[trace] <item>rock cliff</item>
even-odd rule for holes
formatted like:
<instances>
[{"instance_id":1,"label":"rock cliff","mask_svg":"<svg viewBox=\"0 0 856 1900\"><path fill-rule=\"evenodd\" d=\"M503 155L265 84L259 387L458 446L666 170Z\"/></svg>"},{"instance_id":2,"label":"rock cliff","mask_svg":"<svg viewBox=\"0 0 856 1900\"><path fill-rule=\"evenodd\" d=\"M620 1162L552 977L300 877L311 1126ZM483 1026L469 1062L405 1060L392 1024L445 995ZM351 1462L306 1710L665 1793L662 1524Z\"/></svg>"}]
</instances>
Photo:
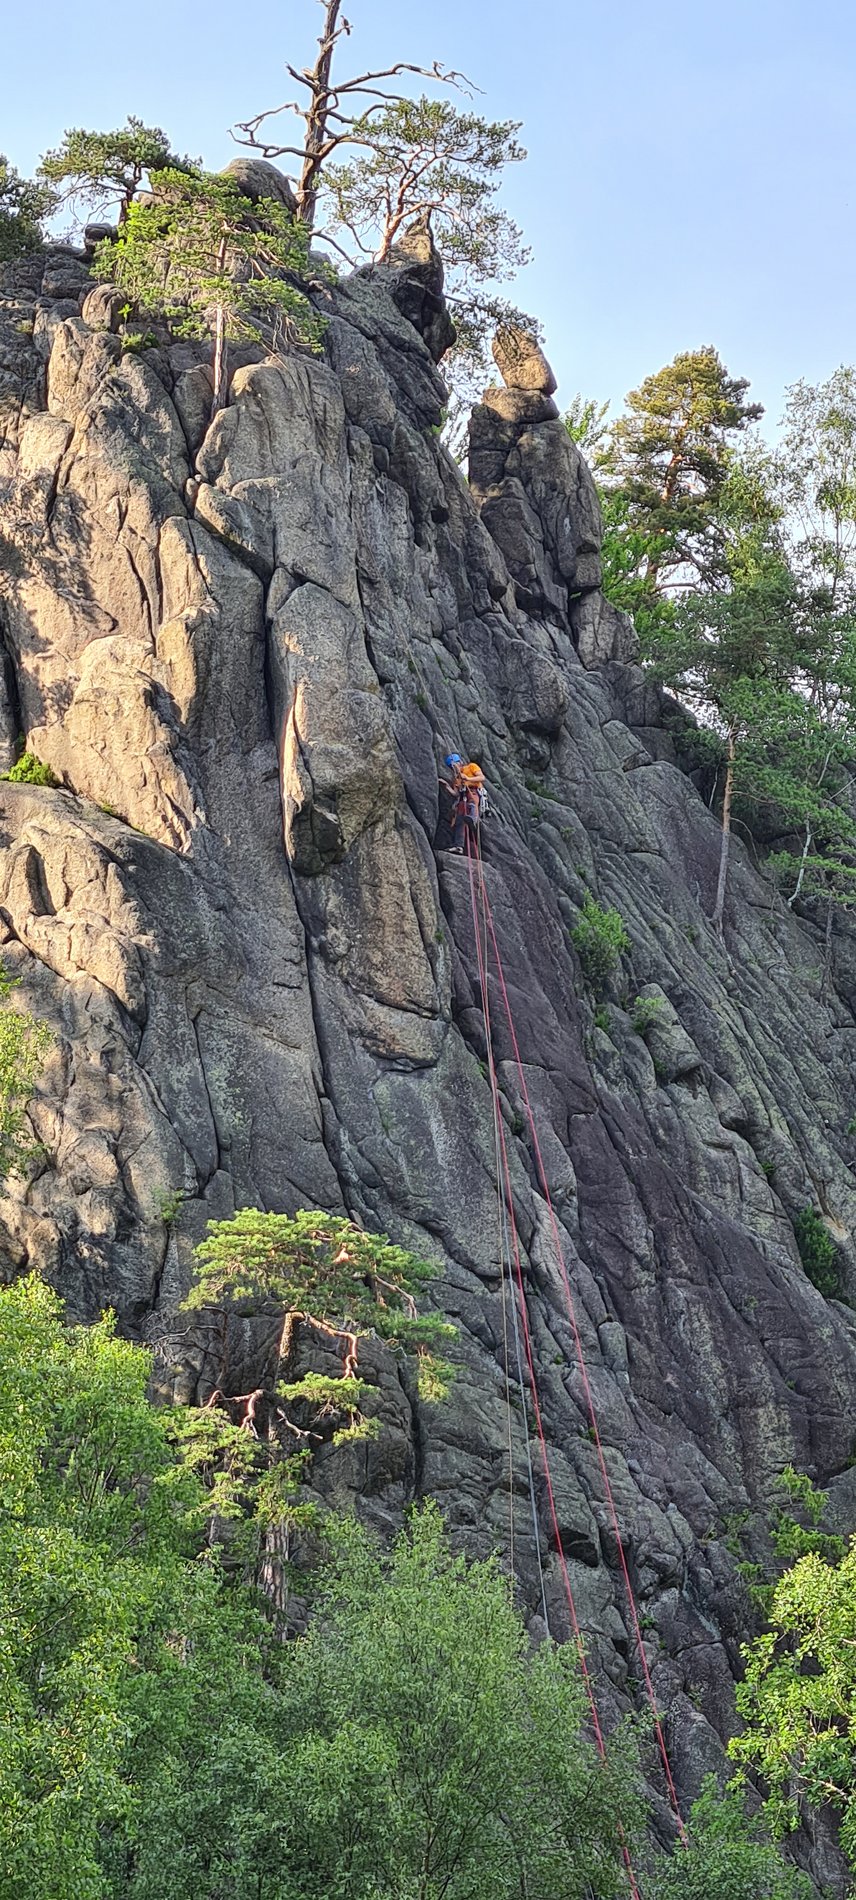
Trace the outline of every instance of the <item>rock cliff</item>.
<instances>
[{"instance_id":1,"label":"rock cliff","mask_svg":"<svg viewBox=\"0 0 856 1900\"><path fill-rule=\"evenodd\" d=\"M0 784L0 940L23 1002L53 1026L56 1047L32 1111L43 1154L29 1178L6 1181L1 1208L5 1272L40 1265L82 1319L113 1303L128 1332L160 1339L159 1387L193 1399L225 1379L214 1340L170 1322L206 1220L244 1205L339 1208L437 1261L437 1300L460 1327L452 1399L424 1407L379 1347L372 1362L387 1432L339 1459L330 1480L385 1526L414 1494L430 1490L472 1549L509 1548L509 1485L493 1129L466 862L444 850L437 771L447 749L479 758L494 796L484 867L651 1664L681 1789L692 1794L731 1722L731 1685L750 1612L736 1562L765 1518L774 1477L788 1461L832 1487L842 1525L852 1529L856 1315L815 1291L800 1265L791 1219L809 1201L823 1212L856 1298L853 1062L856 1048L856 937L839 928L831 944L783 904L746 847L736 844L724 946L709 928L718 861L718 824L674 753L673 714L634 662L632 628L599 594L599 508L587 467L558 421L548 368L522 353L473 415L470 485L439 442L446 394L434 360L447 342L437 261L419 251L315 293L327 321L322 353L237 361L227 405L208 426L210 378L198 345L123 351L110 292L92 290L83 257L64 249L7 270L0 334L3 690L0 764L9 764L18 734L55 771L60 789ZM563 1538L606 1707L632 1702L639 1668L508 1036L497 1012L496 1047L534 1340ZM587 891L620 909L633 946L607 1008L594 1013L570 936ZM531 1613L539 1599L524 1457L524 1398L513 1385L514 1562ZM538 1490L548 1607L558 1634L567 1621L545 1502ZM225 1382L257 1376L272 1341L244 1327ZM632 998L660 1003L637 1034Z\"/></svg>"}]
</instances>

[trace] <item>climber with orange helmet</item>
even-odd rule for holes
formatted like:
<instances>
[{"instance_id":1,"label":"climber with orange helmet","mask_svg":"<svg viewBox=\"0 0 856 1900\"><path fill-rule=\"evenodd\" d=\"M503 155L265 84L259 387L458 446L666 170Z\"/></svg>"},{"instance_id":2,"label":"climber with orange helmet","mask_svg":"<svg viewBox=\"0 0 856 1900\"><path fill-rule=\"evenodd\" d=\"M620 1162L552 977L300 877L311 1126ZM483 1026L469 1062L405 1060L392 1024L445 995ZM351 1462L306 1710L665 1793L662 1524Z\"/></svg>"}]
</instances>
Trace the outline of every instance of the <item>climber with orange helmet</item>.
<instances>
[{"instance_id":1,"label":"climber with orange helmet","mask_svg":"<svg viewBox=\"0 0 856 1900\"><path fill-rule=\"evenodd\" d=\"M487 809L487 798L483 771L475 762L457 765L454 784L455 800L453 811L453 836L451 849L456 854L462 855L467 847L467 836L474 843L477 838L481 821Z\"/></svg>"}]
</instances>

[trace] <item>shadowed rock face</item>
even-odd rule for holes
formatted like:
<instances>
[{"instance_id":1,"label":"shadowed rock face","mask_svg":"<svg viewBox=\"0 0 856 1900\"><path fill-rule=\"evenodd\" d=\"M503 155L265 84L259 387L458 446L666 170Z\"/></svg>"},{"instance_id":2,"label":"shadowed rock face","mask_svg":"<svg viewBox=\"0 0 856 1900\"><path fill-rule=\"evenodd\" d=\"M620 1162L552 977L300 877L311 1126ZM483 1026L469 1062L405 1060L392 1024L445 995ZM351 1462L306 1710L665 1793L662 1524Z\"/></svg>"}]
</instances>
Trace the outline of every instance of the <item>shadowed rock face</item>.
<instances>
[{"instance_id":1,"label":"shadowed rock face","mask_svg":"<svg viewBox=\"0 0 856 1900\"><path fill-rule=\"evenodd\" d=\"M84 260L65 250L8 273L1 337L5 761L19 731L62 780L62 790L0 786L2 952L24 1005L50 1020L57 1044L32 1114L46 1153L31 1181L8 1180L1 1208L6 1272L39 1264L81 1318L114 1303L126 1330L163 1338L158 1383L188 1400L263 1376L277 1337L242 1323L224 1372L222 1340L170 1321L206 1220L247 1204L341 1208L437 1261L437 1301L459 1325L459 1375L447 1406L423 1407L382 1348L371 1361L387 1432L320 1467L317 1480L386 1528L419 1490L432 1492L472 1551L509 1547L509 1483L493 1132L466 863L438 850L438 763L448 749L479 757L494 795L485 873L651 1664L682 1791L692 1793L728 1729L738 1642L752 1615L736 1567L735 1522L750 1556L776 1475L788 1461L834 1487L853 1453L856 1333L849 1308L824 1301L802 1273L790 1219L809 1200L823 1208L856 1297L852 1137L856 939L837 933L828 970L820 933L788 911L737 844L723 949L709 927L718 864L718 826L676 763L659 696L627 658L627 632L598 594L598 507L589 476L541 388L498 391L475 413L472 489L437 441L445 394L428 345L395 300L391 265L319 294L328 320L323 353L241 364L226 407L208 428L205 354L194 345L124 356L99 304L83 322ZM526 1133L511 1047L497 999L493 1022L535 1349L563 1539L607 1714L626 1705L639 1675L547 1217ZM620 909L633 945L603 1028L596 1026L569 934L587 889ZM523 1397L512 1379L514 1550L524 1600L534 1613L539 1591L526 1487ZM540 1535L551 1621L564 1634L564 1601L540 1478ZM661 1003L642 1039L625 1004L640 993ZM837 1503L850 1529L853 1491L843 1479Z\"/></svg>"}]
</instances>

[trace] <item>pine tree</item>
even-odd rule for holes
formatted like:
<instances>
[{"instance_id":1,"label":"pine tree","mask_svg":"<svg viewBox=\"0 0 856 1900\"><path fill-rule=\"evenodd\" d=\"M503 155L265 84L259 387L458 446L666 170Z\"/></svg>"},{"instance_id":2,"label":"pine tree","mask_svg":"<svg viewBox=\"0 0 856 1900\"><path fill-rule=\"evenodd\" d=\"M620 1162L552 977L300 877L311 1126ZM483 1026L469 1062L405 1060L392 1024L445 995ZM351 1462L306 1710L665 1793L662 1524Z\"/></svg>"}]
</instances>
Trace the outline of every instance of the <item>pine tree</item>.
<instances>
[{"instance_id":1,"label":"pine tree","mask_svg":"<svg viewBox=\"0 0 856 1900\"><path fill-rule=\"evenodd\" d=\"M745 401L749 381L731 377L715 349L709 346L678 354L671 364L645 379L626 399L627 412L613 423L606 484L624 496L628 529L643 536L647 547L642 578L652 594L682 576L691 584L709 585L721 578L726 566L726 546L719 506L736 444L747 427L764 413L760 404Z\"/></svg>"},{"instance_id":2,"label":"pine tree","mask_svg":"<svg viewBox=\"0 0 856 1900\"><path fill-rule=\"evenodd\" d=\"M124 223L146 177L163 170L185 171L193 168L192 161L173 154L166 134L160 127L148 127L138 118L130 116L123 128L103 133L78 128L67 130L60 146L44 155L40 167L40 175L56 192L61 202L77 202L91 210L103 213L117 208L120 225Z\"/></svg>"},{"instance_id":3,"label":"pine tree","mask_svg":"<svg viewBox=\"0 0 856 1900\"><path fill-rule=\"evenodd\" d=\"M178 335L213 338L213 415L224 401L227 377L226 352L230 337L262 342L272 349L299 342L316 345L321 328L300 285L307 272L307 231L282 204L271 200L250 201L230 176L168 169L151 173L153 196L151 203L132 202L116 243L108 241L98 247L95 263L100 276L115 282L140 313L163 317Z\"/></svg>"}]
</instances>

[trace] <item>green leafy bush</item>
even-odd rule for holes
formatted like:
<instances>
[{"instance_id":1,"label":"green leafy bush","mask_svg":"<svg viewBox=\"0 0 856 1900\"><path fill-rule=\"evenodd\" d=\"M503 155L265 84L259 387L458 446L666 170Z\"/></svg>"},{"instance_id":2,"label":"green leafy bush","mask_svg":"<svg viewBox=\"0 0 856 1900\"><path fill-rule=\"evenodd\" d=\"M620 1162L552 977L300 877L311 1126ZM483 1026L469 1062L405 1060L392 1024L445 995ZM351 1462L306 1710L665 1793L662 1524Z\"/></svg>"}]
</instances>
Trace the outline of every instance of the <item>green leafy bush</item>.
<instances>
[{"instance_id":1,"label":"green leafy bush","mask_svg":"<svg viewBox=\"0 0 856 1900\"><path fill-rule=\"evenodd\" d=\"M795 1238L804 1270L814 1286L827 1298L840 1298L842 1290L838 1251L820 1216L810 1204L797 1214L793 1224Z\"/></svg>"},{"instance_id":2,"label":"green leafy bush","mask_svg":"<svg viewBox=\"0 0 856 1900\"><path fill-rule=\"evenodd\" d=\"M839 1814L841 1846L856 1871L856 1645L856 1542L852 1542L838 1564L816 1550L800 1557L775 1585L769 1610L769 1628L745 1649L746 1674L737 1691L737 1707L745 1729L729 1743L729 1754L744 1768L760 1775L767 1787L766 1817L776 1835L788 1833L806 1819L806 1810Z\"/></svg>"},{"instance_id":3,"label":"green leafy bush","mask_svg":"<svg viewBox=\"0 0 856 1900\"><path fill-rule=\"evenodd\" d=\"M0 775L12 783L25 783L40 786L56 787L59 782L49 765L39 760L36 755L29 751L24 751L8 773Z\"/></svg>"},{"instance_id":4,"label":"green leafy bush","mask_svg":"<svg viewBox=\"0 0 856 1900\"><path fill-rule=\"evenodd\" d=\"M670 1860L662 1864L654 1884L653 1900L811 1900L814 1890L806 1875L787 1865L759 1822L748 1815L744 1790L733 1784L722 1791L714 1776L706 1777L700 1798L693 1805L686 1840L678 1844Z\"/></svg>"},{"instance_id":5,"label":"green leafy bush","mask_svg":"<svg viewBox=\"0 0 856 1900\"><path fill-rule=\"evenodd\" d=\"M663 1000L657 996L647 997L636 996L632 1006L632 1023L634 1031L640 1038L644 1038L649 1028L663 1017L665 1006Z\"/></svg>"},{"instance_id":6,"label":"green leafy bush","mask_svg":"<svg viewBox=\"0 0 856 1900\"><path fill-rule=\"evenodd\" d=\"M595 991L600 990L618 965L620 958L630 947L630 940L620 914L615 908L602 908L592 896L585 897L580 921L570 933L586 979Z\"/></svg>"}]
</instances>

